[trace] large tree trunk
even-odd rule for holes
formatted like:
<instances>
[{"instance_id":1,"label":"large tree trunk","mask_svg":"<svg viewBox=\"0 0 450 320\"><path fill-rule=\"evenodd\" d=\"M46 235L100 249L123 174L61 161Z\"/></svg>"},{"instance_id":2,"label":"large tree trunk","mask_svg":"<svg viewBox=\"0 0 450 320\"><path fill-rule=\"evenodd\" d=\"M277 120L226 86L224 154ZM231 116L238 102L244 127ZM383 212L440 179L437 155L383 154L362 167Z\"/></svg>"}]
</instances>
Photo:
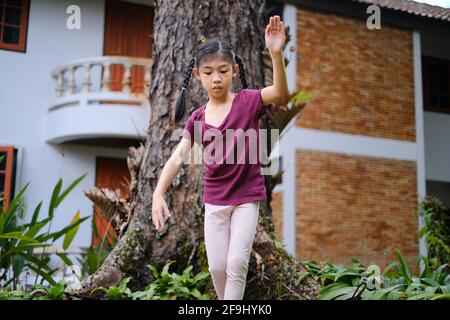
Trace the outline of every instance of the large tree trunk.
<instances>
[{"instance_id":1,"label":"large tree trunk","mask_svg":"<svg viewBox=\"0 0 450 320\"><path fill-rule=\"evenodd\" d=\"M195 271L208 270L203 240L203 205L201 201L203 165L184 165L165 195L168 206L173 215L173 221L166 221L164 230L158 233L151 222L152 194L164 165L181 137L172 138L174 131L183 127L189 114L208 99L197 79L192 78L188 93L188 110L184 120L175 125L173 120L175 105L181 85L181 77L196 48L207 38L218 36L231 43L237 53L243 57L249 88L263 87L268 80L266 75L267 59L263 54L265 50L264 31L266 20L264 13L264 0L226 2L224 1L182 0L168 1L158 0L155 10L152 76L150 91L151 121L145 146L142 150L142 157L134 156L135 180L131 182L129 207L131 219L124 234L98 271L84 282L82 292L86 292L95 287L116 284L125 276L132 276L131 287L138 289L153 280L147 265L151 264L160 268L171 259L176 261L171 270L179 272L192 263ZM264 229L271 228L269 201L264 205L250 261L247 288L245 298L275 299L279 297L301 299L314 298L318 286L312 282L302 285L298 280L302 268L298 261L287 255L284 249L276 248L275 242ZM240 83L235 83L235 90L240 89ZM215 293L210 282L210 293ZM267 183L269 195L272 188Z\"/></svg>"}]
</instances>

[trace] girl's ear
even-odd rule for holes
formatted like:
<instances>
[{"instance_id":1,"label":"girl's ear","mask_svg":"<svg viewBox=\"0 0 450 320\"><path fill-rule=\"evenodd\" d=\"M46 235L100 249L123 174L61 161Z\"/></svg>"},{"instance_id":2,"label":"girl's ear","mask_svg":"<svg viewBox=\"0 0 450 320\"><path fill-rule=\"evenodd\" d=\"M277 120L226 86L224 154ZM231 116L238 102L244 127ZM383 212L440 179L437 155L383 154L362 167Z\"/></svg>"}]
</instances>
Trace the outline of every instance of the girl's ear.
<instances>
[{"instance_id":1,"label":"girl's ear","mask_svg":"<svg viewBox=\"0 0 450 320\"><path fill-rule=\"evenodd\" d=\"M233 67L233 78L238 75L239 75L239 70L240 72L239 67L239 66L238 64L234 64Z\"/></svg>"},{"instance_id":2,"label":"girl's ear","mask_svg":"<svg viewBox=\"0 0 450 320\"><path fill-rule=\"evenodd\" d=\"M194 67L192 71L192 75L196 76L195 77L195 78L200 79L199 72L198 68Z\"/></svg>"}]
</instances>

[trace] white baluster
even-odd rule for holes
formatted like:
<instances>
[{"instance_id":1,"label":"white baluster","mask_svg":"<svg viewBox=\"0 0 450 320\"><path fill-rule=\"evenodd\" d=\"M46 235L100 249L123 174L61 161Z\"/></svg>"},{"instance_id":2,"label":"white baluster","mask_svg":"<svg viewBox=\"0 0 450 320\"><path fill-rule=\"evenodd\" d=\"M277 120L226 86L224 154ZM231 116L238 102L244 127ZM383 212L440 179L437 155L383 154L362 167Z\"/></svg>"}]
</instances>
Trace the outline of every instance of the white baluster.
<instances>
[{"instance_id":1,"label":"white baluster","mask_svg":"<svg viewBox=\"0 0 450 320\"><path fill-rule=\"evenodd\" d=\"M90 87L92 83L91 80L91 64L89 63L85 63L83 67L84 67L84 72L83 87L82 92L85 93L89 93L90 91Z\"/></svg>"},{"instance_id":2,"label":"white baluster","mask_svg":"<svg viewBox=\"0 0 450 320\"><path fill-rule=\"evenodd\" d=\"M103 65L103 75L101 83L101 92L109 92L110 90L110 85L111 81L110 76L110 66L111 66L110 62L104 62Z\"/></svg>"},{"instance_id":3,"label":"white baluster","mask_svg":"<svg viewBox=\"0 0 450 320\"><path fill-rule=\"evenodd\" d=\"M60 70L57 75L56 92L56 97L60 97L62 96L64 91L63 79L64 71L66 70Z\"/></svg>"},{"instance_id":4,"label":"white baluster","mask_svg":"<svg viewBox=\"0 0 450 320\"><path fill-rule=\"evenodd\" d=\"M149 97L149 92L151 83L150 76L150 69L146 66L144 65L145 74L144 79L144 92L143 92L145 97Z\"/></svg>"},{"instance_id":5,"label":"white baluster","mask_svg":"<svg viewBox=\"0 0 450 320\"><path fill-rule=\"evenodd\" d=\"M131 91L131 66L133 66L129 63L124 63L125 73L124 71L123 82L123 89L122 91L126 93L130 93Z\"/></svg>"},{"instance_id":6,"label":"white baluster","mask_svg":"<svg viewBox=\"0 0 450 320\"><path fill-rule=\"evenodd\" d=\"M68 93L70 94L74 94L75 92L76 87L75 78L75 69L73 65L68 68L69 75L68 84Z\"/></svg>"}]
</instances>

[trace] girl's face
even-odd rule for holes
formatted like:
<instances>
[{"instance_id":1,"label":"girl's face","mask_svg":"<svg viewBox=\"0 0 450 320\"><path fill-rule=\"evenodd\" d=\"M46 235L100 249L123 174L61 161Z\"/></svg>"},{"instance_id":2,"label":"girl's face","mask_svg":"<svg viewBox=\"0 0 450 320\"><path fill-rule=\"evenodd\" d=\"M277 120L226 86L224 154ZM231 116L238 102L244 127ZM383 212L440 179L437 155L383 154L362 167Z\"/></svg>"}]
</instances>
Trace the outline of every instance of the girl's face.
<instances>
[{"instance_id":1,"label":"girl's face","mask_svg":"<svg viewBox=\"0 0 450 320\"><path fill-rule=\"evenodd\" d=\"M220 97L227 93L232 84L233 79L239 72L239 68L237 64L232 65L229 60L222 58L213 58L215 59L201 61L199 68L193 68L193 73L196 78L200 80L203 86L207 91L209 96Z\"/></svg>"}]
</instances>

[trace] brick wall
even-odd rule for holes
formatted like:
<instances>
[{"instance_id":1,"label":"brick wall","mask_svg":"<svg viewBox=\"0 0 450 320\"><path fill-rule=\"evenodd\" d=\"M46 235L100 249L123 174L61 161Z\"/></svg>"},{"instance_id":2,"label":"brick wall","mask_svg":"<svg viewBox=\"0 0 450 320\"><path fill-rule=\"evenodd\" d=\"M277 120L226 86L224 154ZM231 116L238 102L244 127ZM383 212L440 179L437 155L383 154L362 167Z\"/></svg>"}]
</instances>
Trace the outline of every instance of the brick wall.
<instances>
[{"instance_id":1,"label":"brick wall","mask_svg":"<svg viewBox=\"0 0 450 320\"><path fill-rule=\"evenodd\" d=\"M283 226L282 222L283 202L283 193L281 192L273 192L272 195L272 199L270 205L271 205L272 213L272 221L273 221L276 234L276 239L279 241L283 242Z\"/></svg>"},{"instance_id":2,"label":"brick wall","mask_svg":"<svg viewBox=\"0 0 450 320\"><path fill-rule=\"evenodd\" d=\"M416 163L412 161L395 160L335 153L304 150L297 150L296 155L296 213L297 217L296 238L297 256L303 259L349 264L350 258L354 257L366 263L375 263L382 267L394 260L394 249L398 248L413 267L415 258L418 254L418 226L415 208L417 195L416 186Z\"/></svg>"},{"instance_id":3,"label":"brick wall","mask_svg":"<svg viewBox=\"0 0 450 320\"><path fill-rule=\"evenodd\" d=\"M411 141L415 141L415 127L414 112L412 31L391 28L382 24L381 30L368 30L364 21L307 10L300 8L297 12L297 83L300 89L315 94L315 99L304 111L302 117L296 124L301 127Z\"/></svg>"}]
</instances>

